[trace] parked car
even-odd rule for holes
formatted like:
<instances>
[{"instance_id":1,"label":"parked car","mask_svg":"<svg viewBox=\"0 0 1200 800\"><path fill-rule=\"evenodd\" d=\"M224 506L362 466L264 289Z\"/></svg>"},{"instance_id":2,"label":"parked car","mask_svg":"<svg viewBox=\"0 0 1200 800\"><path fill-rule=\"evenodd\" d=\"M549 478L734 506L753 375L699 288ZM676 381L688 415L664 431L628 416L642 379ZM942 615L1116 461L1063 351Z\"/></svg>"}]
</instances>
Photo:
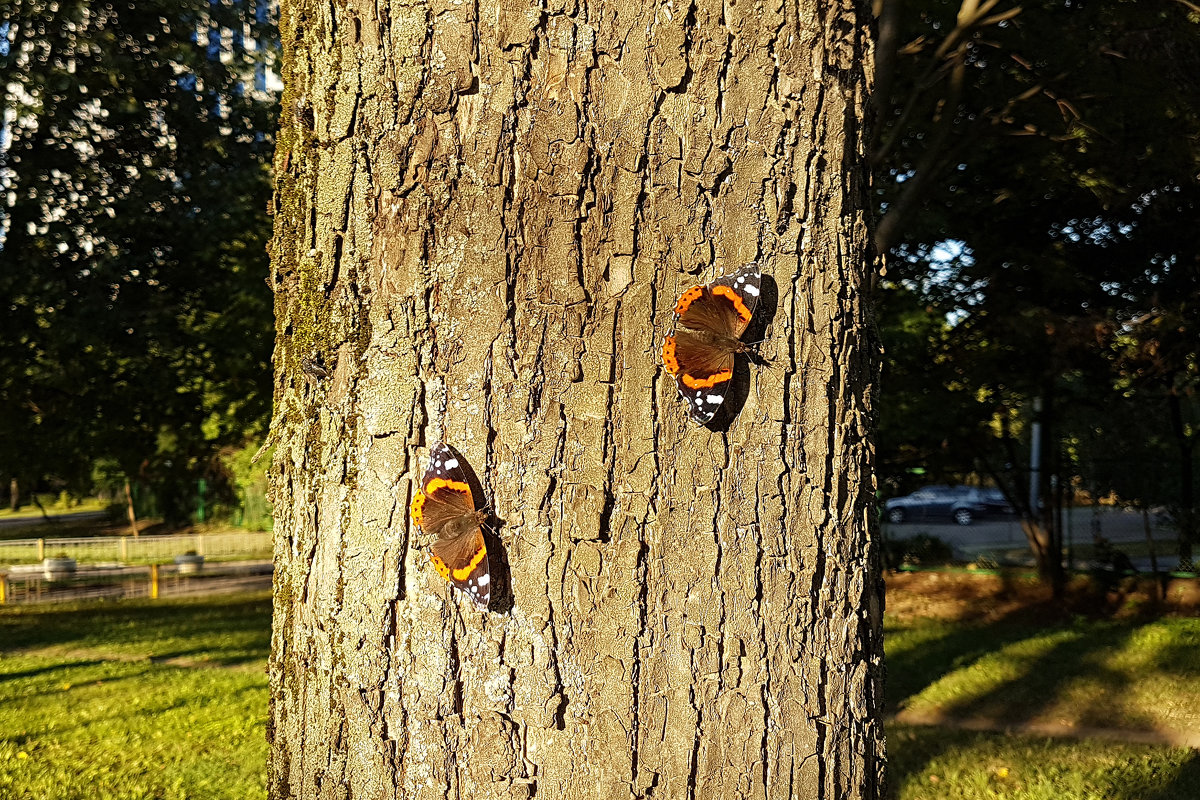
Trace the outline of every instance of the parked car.
<instances>
[{"instance_id":1,"label":"parked car","mask_svg":"<svg viewBox=\"0 0 1200 800\"><path fill-rule=\"evenodd\" d=\"M934 485L923 488L909 495L890 499L885 502L885 519L890 523L899 524L921 520L955 522L960 525L970 525L976 518L1014 514L1014 510L998 489L983 489L974 487Z\"/></svg>"}]
</instances>

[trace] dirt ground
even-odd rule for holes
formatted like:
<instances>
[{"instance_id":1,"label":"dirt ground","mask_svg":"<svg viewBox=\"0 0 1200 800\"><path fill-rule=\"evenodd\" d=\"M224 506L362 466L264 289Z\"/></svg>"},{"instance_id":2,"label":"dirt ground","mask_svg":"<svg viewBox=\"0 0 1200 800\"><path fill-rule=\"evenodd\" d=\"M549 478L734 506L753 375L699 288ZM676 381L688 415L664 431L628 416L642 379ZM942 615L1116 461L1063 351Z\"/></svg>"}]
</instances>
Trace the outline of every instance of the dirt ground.
<instances>
[{"instance_id":1,"label":"dirt ground","mask_svg":"<svg viewBox=\"0 0 1200 800\"><path fill-rule=\"evenodd\" d=\"M1110 587L1092 577L1078 576L1070 579L1062 602L1055 601L1049 588L1038 580L1015 573L1006 575L981 574L964 571L923 571L886 573L886 614L897 620L924 618L985 621L1024 616L1043 621L1074 616L1129 618L1166 615L1200 616L1200 579L1170 579L1163 585L1149 577L1116 579Z\"/></svg>"}]
</instances>

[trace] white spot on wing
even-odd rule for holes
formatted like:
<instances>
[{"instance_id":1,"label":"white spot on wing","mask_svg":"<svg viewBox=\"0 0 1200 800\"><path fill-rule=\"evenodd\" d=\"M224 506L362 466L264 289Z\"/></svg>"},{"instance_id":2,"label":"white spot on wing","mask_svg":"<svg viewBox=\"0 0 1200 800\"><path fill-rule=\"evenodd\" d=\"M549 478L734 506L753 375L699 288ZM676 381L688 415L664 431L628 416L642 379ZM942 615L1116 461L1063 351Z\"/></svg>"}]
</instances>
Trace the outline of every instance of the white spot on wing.
<instances>
[{"instance_id":1,"label":"white spot on wing","mask_svg":"<svg viewBox=\"0 0 1200 800\"><path fill-rule=\"evenodd\" d=\"M759 294L759 290L757 287L750 284L746 284L742 289L749 295L757 297Z\"/></svg>"},{"instance_id":2,"label":"white spot on wing","mask_svg":"<svg viewBox=\"0 0 1200 800\"><path fill-rule=\"evenodd\" d=\"M453 469L458 467L460 462L455 458L451 458L444 462L444 467L447 469Z\"/></svg>"}]
</instances>

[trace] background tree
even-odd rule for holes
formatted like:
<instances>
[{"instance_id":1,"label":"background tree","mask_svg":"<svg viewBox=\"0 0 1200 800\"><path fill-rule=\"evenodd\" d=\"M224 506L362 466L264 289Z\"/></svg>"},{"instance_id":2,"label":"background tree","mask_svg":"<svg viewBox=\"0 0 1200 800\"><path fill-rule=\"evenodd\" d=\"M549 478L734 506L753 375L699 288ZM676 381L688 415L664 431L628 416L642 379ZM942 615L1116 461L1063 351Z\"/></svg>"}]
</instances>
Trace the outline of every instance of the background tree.
<instances>
[{"instance_id":1,"label":"background tree","mask_svg":"<svg viewBox=\"0 0 1200 800\"><path fill-rule=\"evenodd\" d=\"M0 232L0 292L6 307L0 318L0 470L30 481L54 475L76 489L88 489L94 462L114 458L128 477L149 479L163 488L204 474L217 448L243 439L267 418L269 338L265 251L273 109L267 72L277 34L262 3L144 2L107 6L80 1L17 0L0 10L0 78L4 86L4 139L0 147ZM187 513L180 492L163 491L160 498L169 517Z\"/></svg>"},{"instance_id":2,"label":"background tree","mask_svg":"<svg viewBox=\"0 0 1200 800\"><path fill-rule=\"evenodd\" d=\"M1190 290L1172 273L1169 284L1160 288L1154 309L1125 326L1113 340L1114 362L1118 370L1114 387L1125 406L1136 406L1138 417L1129 428L1143 432L1144 446L1127 450L1135 460L1133 464L1112 464L1101 475L1115 488L1133 484L1129 491L1120 494L1136 499L1144 506L1166 506L1177 529L1180 569L1194 569L1193 548L1200 539L1200 521L1197 517L1196 476L1197 442L1200 437L1200 335L1196 322L1196 310L1200 305L1200 274L1193 274ZM1188 274L1186 267L1173 271Z\"/></svg>"},{"instance_id":3,"label":"background tree","mask_svg":"<svg viewBox=\"0 0 1200 800\"><path fill-rule=\"evenodd\" d=\"M864 122L870 62L865 9L808 0L797 5L586 3L523 5L318 3L296 0L281 10L286 92L276 167L276 584L273 640L270 786L272 797L800 797L879 798L881 790L879 577L872 537L870 417L875 347L866 329L863 293L869 270ZM681 290L755 259L770 277L757 333L767 363L742 370L722 423L694 427L657 355ZM433 571L406 511L430 444L449 441L471 462L494 516L492 609L482 614Z\"/></svg>"},{"instance_id":4,"label":"background tree","mask_svg":"<svg viewBox=\"0 0 1200 800\"><path fill-rule=\"evenodd\" d=\"M1176 302L1164 288L1194 286L1199 245L1193 219L1200 186L1200 113L1195 66L1200 63L1200 24L1186 4L1070 4L1047 2L1007 10L998 4L929 2L896 19L898 53L890 85L893 101L876 152L878 183L886 210L879 241L891 249L883 304L898 303L901 316L916 303L945 318L947 328L931 345L946 368L943 383L976 410L974 421L954 416L942 439L947 449L966 455L958 473L981 472L999 481L1022 509L1027 533L1044 575L1061 582L1061 550L1048 493L1081 399L1107 392L1120 380L1112 340L1134 319L1166 312ZM1045 428L1041 503L1027 501L1023 435L1036 407ZM883 461L892 461L895 450L884 448Z\"/></svg>"}]
</instances>

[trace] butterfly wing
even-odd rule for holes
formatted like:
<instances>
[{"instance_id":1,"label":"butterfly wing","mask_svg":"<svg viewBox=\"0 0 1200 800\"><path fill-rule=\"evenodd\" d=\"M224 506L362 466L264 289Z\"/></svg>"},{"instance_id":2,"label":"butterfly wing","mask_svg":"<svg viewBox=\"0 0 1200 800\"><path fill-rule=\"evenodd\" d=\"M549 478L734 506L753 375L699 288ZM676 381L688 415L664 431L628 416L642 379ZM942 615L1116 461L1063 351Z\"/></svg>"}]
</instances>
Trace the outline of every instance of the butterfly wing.
<instances>
[{"instance_id":1,"label":"butterfly wing","mask_svg":"<svg viewBox=\"0 0 1200 800\"><path fill-rule=\"evenodd\" d=\"M428 466L422 481L420 491L414 495L411 507L411 518L423 531L440 537L447 524L454 519L474 512L474 499L462 465L462 457L452 448L442 442L431 447Z\"/></svg>"},{"instance_id":2,"label":"butterfly wing","mask_svg":"<svg viewBox=\"0 0 1200 800\"><path fill-rule=\"evenodd\" d=\"M734 335L739 338L751 321L761 292L761 271L757 263L751 262L733 274L718 279L709 285L714 294L720 293L734 305L737 316L734 329ZM733 292L721 292L722 288Z\"/></svg>"},{"instance_id":3,"label":"butterfly wing","mask_svg":"<svg viewBox=\"0 0 1200 800\"><path fill-rule=\"evenodd\" d=\"M430 559L438 573L452 584L469 595L479 606L486 608L490 600L490 572L485 539L479 526L475 525L468 531L454 538L441 539L433 543L430 552Z\"/></svg>"},{"instance_id":4,"label":"butterfly wing","mask_svg":"<svg viewBox=\"0 0 1200 800\"><path fill-rule=\"evenodd\" d=\"M726 348L716 347L706 340L703 333L680 327L664 343L664 358L670 371L672 363L679 393L688 402L691 419L701 424L708 422L715 414L724 399L733 374L734 355Z\"/></svg>"},{"instance_id":5,"label":"butterfly wing","mask_svg":"<svg viewBox=\"0 0 1200 800\"><path fill-rule=\"evenodd\" d=\"M443 442L431 447L427 469L422 481L421 490L414 495L411 508L411 519L425 532L439 537L430 548L430 559L440 575L458 588L468 593L476 602L485 607L490 599L490 575L484 538L475 517L474 499L465 470L466 461L455 449Z\"/></svg>"},{"instance_id":6,"label":"butterfly wing","mask_svg":"<svg viewBox=\"0 0 1200 800\"><path fill-rule=\"evenodd\" d=\"M708 422L725 399L733 373L734 353L729 349L728 340L739 338L749 324L760 292L761 274L756 264L749 264L732 275L721 278L708 285L692 287L682 294L675 308L675 325L664 341L663 360L668 371L676 377L680 394L688 401L691 418L701 424Z\"/></svg>"}]
</instances>

